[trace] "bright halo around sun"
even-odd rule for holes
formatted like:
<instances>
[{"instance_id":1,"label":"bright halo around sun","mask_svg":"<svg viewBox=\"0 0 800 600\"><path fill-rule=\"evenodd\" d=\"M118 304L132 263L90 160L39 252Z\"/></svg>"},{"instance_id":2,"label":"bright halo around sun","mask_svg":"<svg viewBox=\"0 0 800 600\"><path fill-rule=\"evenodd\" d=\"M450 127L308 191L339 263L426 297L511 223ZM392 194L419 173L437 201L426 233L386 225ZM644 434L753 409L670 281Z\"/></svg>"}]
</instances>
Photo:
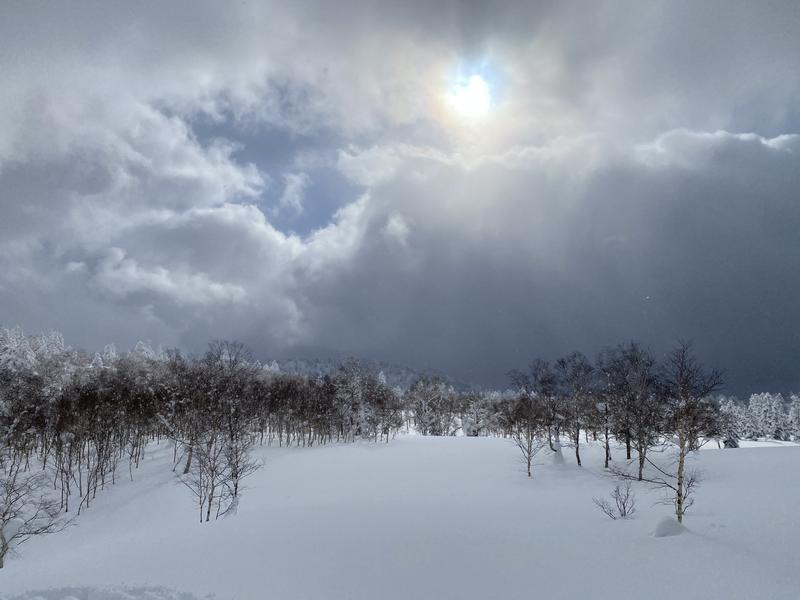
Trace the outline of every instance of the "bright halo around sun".
<instances>
[{"instance_id":1,"label":"bright halo around sun","mask_svg":"<svg viewBox=\"0 0 800 600\"><path fill-rule=\"evenodd\" d=\"M480 75L472 75L469 79L462 83L457 84L448 96L449 103L455 111L461 116L470 119L477 119L487 115L491 107L491 92L488 84Z\"/></svg>"}]
</instances>

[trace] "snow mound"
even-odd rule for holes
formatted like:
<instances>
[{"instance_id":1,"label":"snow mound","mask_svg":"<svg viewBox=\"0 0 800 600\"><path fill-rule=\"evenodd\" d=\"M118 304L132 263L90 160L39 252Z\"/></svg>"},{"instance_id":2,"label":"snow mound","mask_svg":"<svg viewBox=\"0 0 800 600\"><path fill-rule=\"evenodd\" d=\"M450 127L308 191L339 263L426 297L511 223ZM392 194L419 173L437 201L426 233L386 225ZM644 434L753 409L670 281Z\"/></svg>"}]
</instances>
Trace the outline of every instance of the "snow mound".
<instances>
[{"instance_id":1,"label":"snow mound","mask_svg":"<svg viewBox=\"0 0 800 600\"><path fill-rule=\"evenodd\" d=\"M658 538L676 536L688 531L686 527L679 523L678 523L676 519L672 517L665 517L657 525L653 533L653 537Z\"/></svg>"},{"instance_id":2,"label":"snow mound","mask_svg":"<svg viewBox=\"0 0 800 600\"><path fill-rule=\"evenodd\" d=\"M75 588L62 588L27 592L23 594L8 597L0 596L0 600L198 600L197 596L161 587L141 587L107 588L73 587ZM205 596L207 600L214 596Z\"/></svg>"}]
</instances>

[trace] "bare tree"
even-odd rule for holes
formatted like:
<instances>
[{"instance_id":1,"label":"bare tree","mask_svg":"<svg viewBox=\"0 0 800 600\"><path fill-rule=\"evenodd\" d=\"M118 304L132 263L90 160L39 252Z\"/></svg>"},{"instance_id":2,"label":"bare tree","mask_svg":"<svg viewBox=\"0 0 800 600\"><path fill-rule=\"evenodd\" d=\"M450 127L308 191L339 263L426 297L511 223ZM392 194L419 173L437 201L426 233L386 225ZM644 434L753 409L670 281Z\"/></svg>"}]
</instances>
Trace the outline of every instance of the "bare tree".
<instances>
[{"instance_id":1,"label":"bare tree","mask_svg":"<svg viewBox=\"0 0 800 600\"><path fill-rule=\"evenodd\" d=\"M605 394L616 437L625 442L627 460L632 459L632 448L637 449L640 479L645 467L647 451L659 442L659 437L663 416L663 403L659 391L656 361L650 352L635 342L631 342L608 351L604 354L602 367L606 381Z\"/></svg>"},{"instance_id":2,"label":"bare tree","mask_svg":"<svg viewBox=\"0 0 800 600\"><path fill-rule=\"evenodd\" d=\"M618 357L622 378L620 391L624 398L623 405L627 412L626 416L627 430L632 440L638 456L638 479L642 481L648 450L658 444L663 418L663 404L656 372L656 359L650 352L632 341L626 346L621 348Z\"/></svg>"},{"instance_id":3,"label":"bare tree","mask_svg":"<svg viewBox=\"0 0 800 600\"><path fill-rule=\"evenodd\" d=\"M646 461L649 467L642 477L628 471L625 467L616 465L612 467L611 471L613 475L627 483L634 481L640 481L650 484L656 489L663 490L665 494L661 504L673 504L678 522L682 522L685 513L694 503L693 493L701 481L699 472L695 470L686 470L685 460L681 463L679 454L672 454L666 462L660 464L647 457Z\"/></svg>"},{"instance_id":4,"label":"bare tree","mask_svg":"<svg viewBox=\"0 0 800 600\"><path fill-rule=\"evenodd\" d=\"M626 481L624 486L616 485L610 496L614 502L613 506L608 500L599 498L593 498L594 503L608 516L614 520L631 518L636 511L635 504L635 496L631 489L631 485L630 481Z\"/></svg>"},{"instance_id":5,"label":"bare tree","mask_svg":"<svg viewBox=\"0 0 800 600\"><path fill-rule=\"evenodd\" d=\"M48 495L49 482L43 472L24 472L18 461L6 457L5 460L0 459L0 517L0 569L4 566L5 559L9 552L33 537L61 531L67 526L68 521L61 517L60 502Z\"/></svg>"},{"instance_id":6,"label":"bare tree","mask_svg":"<svg viewBox=\"0 0 800 600\"><path fill-rule=\"evenodd\" d=\"M664 432L668 437L666 450L673 450L668 460L658 464L645 455L644 460L650 468L645 472L640 468L638 476L632 474L622 467L616 467L611 471L621 479L630 481L635 479L649 483L668 492L664 501L673 504L677 521L682 523L686 510L693 505L693 493L700 482L699 472L687 468L687 459L690 452L700 449L702 439L719 435L723 423L716 401L709 396L722 386L722 373L717 370L707 371L695 357L690 342L681 341L669 354L661 370L661 391L664 401L663 424Z\"/></svg>"},{"instance_id":7,"label":"bare tree","mask_svg":"<svg viewBox=\"0 0 800 600\"><path fill-rule=\"evenodd\" d=\"M234 498L238 495L239 484L247 467L253 465L249 461L249 449L252 444L250 434L252 426L250 412L246 404L250 398L249 389L255 372L250 351L240 342L215 341L210 344L204 360L210 375L212 386L210 391L216 408L215 416L222 420L220 424L226 438L224 456L227 462L227 470L230 489Z\"/></svg>"},{"instance_id":8,"label":"bare tree","mask_svg":"<svg viewBox=\"0 0 800 600\"><path fill-rule=\"evenodd\" d=\"M549 447L554 452L560 452L560 429L564 415L563 398L558 392L557 385L557 378L549 362L537 358L530 365L527 372L516 370L510 371L509 376L514 386L524 395L530 397L536 397L538 403L542 410L542 416L546 430Z\"/></svg>"},{"instance_id":9,"label":"bare tree","mask_svg":"<svg viewBox=\"0 0 800 600\"><path fill-rule=\"evenodd\" d=\"M513 422L512 439L515 444L522 454L522 458L526 465L528 477L532 477L532 470L534 458L546 445L542 434L544 427L542 407L535 396L521 395L515 405L513 412Z\"/></svg>"},{"instance_id":10,"label":"bare tree","mask_svg":"<svg viewBox=\"0 0 800 600\"><path fill-rule=\"evenodd\" d=\"M225 493L231 487L231 475L229 465L225 455L226 447L225 441L219 432L213 430L208 432L198 440L195 447L194 458L189 473L183 475L180 480L193 494L200 513L200 522L209 521L216 502L217 515L227 510L227 505L223 506L222 502L230 502L229 494Z\"/></svg>"},{"instance_id":11,"label":"bare tree","mask_svg":"<svg viewBox=\"0 0 800 600\"><path fill-rule=\"evenodd\" d=\"M690 342L681 341L668 356L663 369L663 384L667 405L666 424L667 430L673 437L678 452L675 476L675 509L678 522L681 523L687 506L686 500L696 483L695 477L686 474L686 460L688 453L700 447L702 437L719 435L720 423L718 404L709 396L723 385L722 373L715 369L708 371L702 366L694 354Z\"/></svg>"},{"instance_id":12,"label":"bare tree","mask_svg":"<svg viewBox=\"0 0 800 600\"><path fill-rule=\"evenodd\" d=\"M604 445L604 468L608 469L611 459L610 442L612 423L612 413L611 406L615 399L615 392L613 379L614 373L614 350L604 350L597 359L597 364L595 372L596 415L603 431Z\"/></svg>"},{"instance_id":13,"label":"bare tree","mask_svg":"<svg viewBox=\"0 0 800 600\"><path fill-rule=\"evenodd\" d=\"M222 478L223 487L219 493L218 498L216 517L222 516L229 513L234 514L238 508L239 498L243 490L242 481L261 468L262 462L253 458L250 452L252 441L248 435L235 443L229 443L224 451L224 455L229 476Z\"/></svg>"},{"instance_id":14,"label":"bare tree","mask_svg":"<svg viewBox=\"0 0 800 600\"><path fill-rule=\"evenodd\" d=\"M420 434L439 436L456 435L458 428L458 415L459 411L458 400L455 390L440 377L435 375L423 375L417 379L408 392L409 404L416 428Z\"/></svg>"},{"instance_id":15,"label":"bare tree","mask_svg":"<svg viewBox=\"0 0 800 600\"><path fill-rule=\"evenodd\" d=\"M574 352L557 360L555 364L555 370L564 400L564 411L566 415L566 425L569 431L571 443L574 445L577 464L581 467L580 446L580 432L587 425L588 417L591 412L593 368L584 355L578 352Z\"/></svg>"}]
</instances>

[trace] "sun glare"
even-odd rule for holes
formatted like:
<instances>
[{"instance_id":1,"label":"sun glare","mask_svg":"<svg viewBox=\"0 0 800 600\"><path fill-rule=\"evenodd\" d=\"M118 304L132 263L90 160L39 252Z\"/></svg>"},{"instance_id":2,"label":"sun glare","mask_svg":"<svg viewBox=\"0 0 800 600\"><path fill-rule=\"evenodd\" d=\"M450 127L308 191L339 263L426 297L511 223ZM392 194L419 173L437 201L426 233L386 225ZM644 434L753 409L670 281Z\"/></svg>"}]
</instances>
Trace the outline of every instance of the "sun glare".
<instances>
[{"instance_id":1,"label":"sun glare","mask_svg":"<svg viewBox=\"0 0 800 600\"><path fill-rule=\"evenodd\" d=\"M478 118L486 115L491 107L491 95L489 86L485 80L479 75L472 75L466 82L458 84L451 92L448 97L450 103L453 108L460 116L472 119Z\"/></svg>"}]
</instances>

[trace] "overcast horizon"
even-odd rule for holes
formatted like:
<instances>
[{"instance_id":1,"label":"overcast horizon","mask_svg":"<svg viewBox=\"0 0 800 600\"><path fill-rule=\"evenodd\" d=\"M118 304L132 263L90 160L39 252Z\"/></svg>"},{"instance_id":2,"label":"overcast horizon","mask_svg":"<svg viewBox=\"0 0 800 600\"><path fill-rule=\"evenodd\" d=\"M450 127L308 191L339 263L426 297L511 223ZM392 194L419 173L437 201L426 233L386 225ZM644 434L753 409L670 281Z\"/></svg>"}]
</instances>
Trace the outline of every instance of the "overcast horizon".
<instances>
[{"instance_id":1,"label":"overcast horizon","mask_svg":"<svg viewBox=\"0 0 800 600\"><path fill-rule=\"evenodd\" d=\"M7 3L0 29L0 325L20 326L28 333L59 329L71 345L97 350L109 342L126 349L141 340L198 353L213 338L240 340L259 358L359 356L421 369L436 369L464 382L499 386L510 369L579 349L592 359L604 347L635 339L661 355L679 339L691 339L704 362L725 370L728 393L800 390L800 5L796 2L418 2L76 3Z\"/></svg>"}]
</instances>

